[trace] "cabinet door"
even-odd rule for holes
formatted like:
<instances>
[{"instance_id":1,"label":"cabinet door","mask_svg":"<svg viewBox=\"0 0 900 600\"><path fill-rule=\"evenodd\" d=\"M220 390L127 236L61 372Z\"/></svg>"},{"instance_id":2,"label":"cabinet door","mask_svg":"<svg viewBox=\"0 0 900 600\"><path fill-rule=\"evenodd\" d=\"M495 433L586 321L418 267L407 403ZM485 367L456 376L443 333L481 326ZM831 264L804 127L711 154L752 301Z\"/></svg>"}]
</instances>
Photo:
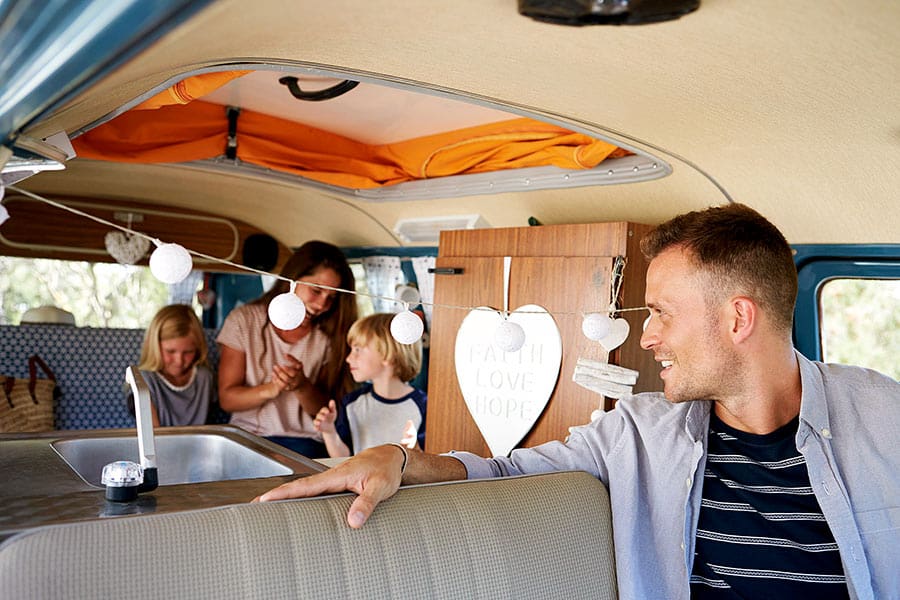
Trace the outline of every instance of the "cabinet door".
<instances>
[{"instance_id":1,"label":"cabinet door","mask_svg":"<svg viewBox=\"0 0 900 600\"><path fill-rule=\"evenodd\" d=\"M562 362L556 386L545 409L519 446L532 446L551 440L564 440L570 426L588 423L591 412L603 405L603 397L572 382L572 376L578 357L607 361L607 354L598 344L584 337L580 329L584 313L607 310L610 300L609 280L613 257L513 257L511 263L509 301L510 311L526 304L537 304L551 313L559 329L562 342ZM457 332L470 307L485 306L503 310L503 257L438 257L436 267L463 269L461 274L436 276L429 374L426 449L431 452L463 450L486 456L490 451L468 409L459 387L454 356Z\"/></svg>"}]
</instances>

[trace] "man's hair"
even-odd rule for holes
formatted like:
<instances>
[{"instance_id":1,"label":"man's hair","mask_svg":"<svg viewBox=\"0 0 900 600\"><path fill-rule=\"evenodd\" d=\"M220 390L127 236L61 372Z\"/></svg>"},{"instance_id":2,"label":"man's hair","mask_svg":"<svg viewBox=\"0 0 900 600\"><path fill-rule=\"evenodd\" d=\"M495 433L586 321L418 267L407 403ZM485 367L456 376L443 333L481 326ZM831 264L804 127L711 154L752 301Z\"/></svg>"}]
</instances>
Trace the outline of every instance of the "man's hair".
<instances>
[{"instance_id":1,"label":"man's hair","mask_svg":"<svg viewBox=\"0 0 900 600\"><path fill-rule=\"evenodd\" d=\"M393 366L395 375L403 382L407 382L413 379L418 373L421 367L422 353L421 340L411 344L402 344L395 340L390 331L390 324L395 315L387 313L376 313L356 321L351 327L347 336L348 344L352 346L364 346L372 342L375 349L382 358Z\"/></svg>"},{"instance_id":2,"label":"man's hair","mask_svg":"<svg viewBox=\"0 0 900 600\"><path fill-rule=\"evenodd\" d=\"M680 215L660 225L641 240L641 250L649 261L669 248L680 247L687 251L693 263L711 277L711 290L717 297L709 299L710 303L720 301L725 295L738 293L752 299L766 311L775 327L790 333L797 290L797 275L791 248L782 234L774 225L757 212L744 204L729 204Z\"/></svg>"}]
</instances>

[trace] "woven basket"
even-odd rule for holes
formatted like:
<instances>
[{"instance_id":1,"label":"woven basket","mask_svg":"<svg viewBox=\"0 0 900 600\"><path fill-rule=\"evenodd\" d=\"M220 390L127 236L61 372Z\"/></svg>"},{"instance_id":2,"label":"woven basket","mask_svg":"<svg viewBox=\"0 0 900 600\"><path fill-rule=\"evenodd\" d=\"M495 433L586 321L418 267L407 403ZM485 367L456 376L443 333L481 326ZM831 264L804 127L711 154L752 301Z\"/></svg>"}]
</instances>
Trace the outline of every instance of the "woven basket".
<instances>
[{"instance_id":1,"label":"woven basket","mask_svg":"<svg viewBox=\"0 0 900 600\"><path fill-rule=\"evenodd\" d=\"M0 375L0 386L4 392L0 400L0 432L8 433L19 432L34 432L54 430L54 406L57 389L55 377L44 361L36 355L29 357L29 378L26 379ZM37 366L47 375L46 379L37 377Z\"/></svg>"}]
</instances>

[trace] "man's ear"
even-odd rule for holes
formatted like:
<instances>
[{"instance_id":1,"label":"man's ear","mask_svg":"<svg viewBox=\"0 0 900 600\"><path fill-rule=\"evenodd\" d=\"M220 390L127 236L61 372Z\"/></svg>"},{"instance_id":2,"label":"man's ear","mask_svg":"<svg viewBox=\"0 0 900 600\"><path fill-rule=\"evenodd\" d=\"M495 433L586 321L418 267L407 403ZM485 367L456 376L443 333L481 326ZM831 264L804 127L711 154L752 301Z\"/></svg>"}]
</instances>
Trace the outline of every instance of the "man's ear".
<instances>
[{"instance_id":1,"label":"man's ear","mask_svg":"<svg viewBox=\"0 0 900 600\"><path fill-rule=\"evenodd\" d=\"M732 315L731 332L732 339L736 344L745 341L753 332L757 326L758 308L756 304L752 299L742 296L738 296L731 300Z\"/></svg>"}]
</instances>

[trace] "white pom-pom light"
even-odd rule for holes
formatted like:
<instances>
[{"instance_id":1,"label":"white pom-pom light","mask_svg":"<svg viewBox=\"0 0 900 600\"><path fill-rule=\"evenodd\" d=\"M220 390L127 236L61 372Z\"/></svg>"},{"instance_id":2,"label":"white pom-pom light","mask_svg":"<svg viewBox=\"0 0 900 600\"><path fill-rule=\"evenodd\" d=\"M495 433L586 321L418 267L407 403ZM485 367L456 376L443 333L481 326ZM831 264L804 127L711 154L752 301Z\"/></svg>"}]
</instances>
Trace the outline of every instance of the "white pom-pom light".
<instances>
[{"instance_id":1,"label":"white pom-pom light","mask_svg":"<svg viewBox=\"0 0 900 600\"><path fill-rule=\"evenodd\" d=\"M494 332L494 344L500 349L505 352L515 352L521 349L525 342L525 332L520 324L505 319Z\"/></svg>"},{"instance_id":2,"label":"white pom-pom light","mask_svg":"<svg viewBox=\"0 0 900 600\"><path fill-rule=\"evenodd\" d=\"M292 283L289 291L278 295L270 301L268 308L268 315L270 320L275 327L284 330L293 330L300 326L304 319L306 314L306 309L304 304L300 298L295 294L296 283Z\"/></svg>"},{"instance_id":3,"label":"white pom-pom light","mask_svg":"<svg viewBox=\"0 0 900 600\"><path fill-rule=\"evenodd\" d=\"M1 202L0 205L0 226L9 218L9 214L5 206ZM0 203L4 197L5 187L1 180L0 183Z\"/></svg>"},{"instance_id":4,"label":"white pom-pom light","mask_svg":"<svg viewBox=\"0 0 900 600\"><path fill-rule=\"evenodd\" d=\"M593 341L598 341L605 337L610 331L612 321L608 315L597 313L591 313L586 315L582 323L582 330L584 335L589 339Z\"/></svg>"},{"instance_id":5,"label":"white pom-pom light","mask_svg":"<svg viewBox=\"0 0 900 600\"><path fill-rule=\"evenodd\" d=\"M420 303L421 300L419 291L414 287L408 285L398 286L395 292L395 299L407 306L415 306Z\"/></svg>"},{"instance_id":6,"label":"white pom-pom light","mask_svg":"<svg viewBox=\"0 0 900 600\"><path fill-rule=\"evenodd\" d=\"M420 317L408 310L407 309L396 314L391 321L390 327L390 331L395 340L402 344L412 344L419 340L424 332L424 323Z\"/></svg>"},{"instance_id":7,"label":"white pom-pom light","mask_svg":"<svg viewBox=\"0 0 900 600\"><path fill-rule=\"evenodd\" d=\"M192 270L192 258L185 248L178 244L172 243L162 243L156 242L158 246L150 256L149 264L152 274L159 280L168 284L175 284L185 279Z\"/></svg>"}]
</instances>

